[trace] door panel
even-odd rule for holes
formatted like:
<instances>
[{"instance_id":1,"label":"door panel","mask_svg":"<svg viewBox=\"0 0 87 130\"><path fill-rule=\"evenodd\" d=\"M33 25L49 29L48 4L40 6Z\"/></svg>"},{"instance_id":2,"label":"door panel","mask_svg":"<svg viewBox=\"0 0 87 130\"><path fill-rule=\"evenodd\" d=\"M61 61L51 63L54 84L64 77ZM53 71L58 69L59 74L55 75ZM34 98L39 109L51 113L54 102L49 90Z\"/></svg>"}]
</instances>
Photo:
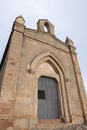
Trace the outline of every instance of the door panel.
<instances>
[{"instance_id":1,"label":"door panel","mask_svg":"<svg viewBox=\"0 0 87 130\"><path fill-rule=\"evenodd\" d=\"M47 78L47 103L48 111L47 109L48 113L48 118L58 118L58 101L57 88L57 83L55 79L51 78Z\"/></svg>"},{"instance_id":2,"label":"door panel","mask_svg":"<svg viewBox=\"0 0 87 130\"><path fill-rule=\"evenodd\" d=\"M43 99L38 99L38 118L42 119L46 119L57 118L59 117L58 108L58 94L57 90L58 92L57 87L57 83L55 79L53 78L42 76L39 78L38 85L38 90L44 90L45 92L45 98Z\"/></svg>"},{"instance_id":3,"label":"door panel","mask_svg":"<svg viewBox=\"0 0 87 130\"><path fill-rule=\"evenodd\" d=\"M47 107L46 96L47 94L46 93L47 85L46 78L42 77L40 79L39 77L38 86L38 90L44 90L45 92L45 99L38 99L38 118L44 119L47 118Z\"/></svg>"},{"instance_id":4,"label":"door panel","mask_svg":"<svg viewBox=\"0 0 87 130\"><path fill-rule=\"evenodd\" d=\"M38 118L41 119L47 119L47 107L46 100L39 100L38 103Z\"/></svg>"}]
</instances>

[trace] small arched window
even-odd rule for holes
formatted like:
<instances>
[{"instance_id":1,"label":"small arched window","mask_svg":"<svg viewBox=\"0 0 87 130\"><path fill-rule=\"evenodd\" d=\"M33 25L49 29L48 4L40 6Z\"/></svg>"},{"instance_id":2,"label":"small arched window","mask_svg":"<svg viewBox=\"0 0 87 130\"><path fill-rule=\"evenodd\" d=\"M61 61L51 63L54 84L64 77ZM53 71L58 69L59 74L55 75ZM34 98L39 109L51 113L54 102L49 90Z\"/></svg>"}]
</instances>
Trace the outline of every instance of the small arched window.
<instances>
[{"instance_id":1,"label":"small arched window","mask_svg":"<svg viewBox=\"0 0 87 130\"><path fill-rule=\"evenodd\" d=\"M50 27L48 23L49 22L45 22L44 27L44 31L50 33Z\"/></svg>"},{"instance_id":2,"label":"small arched window","mask_svg":"<svg viewBox=\"0 0 87 130\"><path fill-rule=\"evenodd\" d=\"M46 19L40 19L37 24L37 29L42 32L44 32L44 31L49 33L53 35L55 35L54 32L54 26Z\"/></svg>"}]
</instances>

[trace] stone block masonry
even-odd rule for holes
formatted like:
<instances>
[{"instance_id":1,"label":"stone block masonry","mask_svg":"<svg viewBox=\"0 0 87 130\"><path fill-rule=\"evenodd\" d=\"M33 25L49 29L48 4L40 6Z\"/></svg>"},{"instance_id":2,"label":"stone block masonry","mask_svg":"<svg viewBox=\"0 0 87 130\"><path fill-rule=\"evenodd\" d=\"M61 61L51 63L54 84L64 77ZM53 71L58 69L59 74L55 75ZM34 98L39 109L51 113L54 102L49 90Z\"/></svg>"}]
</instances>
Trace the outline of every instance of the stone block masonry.
<instances>
[{"instance_id":1,"label":"stone block masonry","mask_svg":"<svg viewBox=\"0 0 87 130\"><path fill-rule=\"evenodd\" d=\"M87 130L87 99L80 70L77 56L76 49L72 40L67 37L65 42L62 41L55 36L54 26L46 19L40 19L37 24L37 30L26 28L24 19L21 15L15 19L10 36L0 67L0 130ZM44 30L46 26L47 31ZM38 95L41 94L43 95Z\"/></svg>"}]
</instances>

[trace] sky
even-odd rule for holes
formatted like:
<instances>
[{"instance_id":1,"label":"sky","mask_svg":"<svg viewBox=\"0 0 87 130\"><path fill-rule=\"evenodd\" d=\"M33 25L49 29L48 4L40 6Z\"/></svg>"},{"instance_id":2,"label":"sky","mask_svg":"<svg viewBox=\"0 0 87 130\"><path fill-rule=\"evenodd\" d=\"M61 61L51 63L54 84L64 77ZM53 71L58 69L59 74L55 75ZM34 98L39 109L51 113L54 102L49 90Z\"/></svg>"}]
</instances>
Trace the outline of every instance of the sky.
<instances>
[{"instance_id":1,"label":"sky","mask_svg":"<svg viewBox=\"0 0 87 130\"><path fill-rule=\"evenodd\" d=\"M55 27L55 33L56 37L64 42L65 42L67 36L73 41L76 48L76 50L80 67L85 88L87 95L87 62L86 58L87 54L87 14L87 0L2 0L1 4L0 5L0 47L0 59L1 61L2 56L8 40L12 28L13 22L14 22L16 17L22 15L25 20L25 24L27 28L36 29L37 29L37 27L36 23L37 23L39 19L48 19Z\"/></svg>"}]
</instances>

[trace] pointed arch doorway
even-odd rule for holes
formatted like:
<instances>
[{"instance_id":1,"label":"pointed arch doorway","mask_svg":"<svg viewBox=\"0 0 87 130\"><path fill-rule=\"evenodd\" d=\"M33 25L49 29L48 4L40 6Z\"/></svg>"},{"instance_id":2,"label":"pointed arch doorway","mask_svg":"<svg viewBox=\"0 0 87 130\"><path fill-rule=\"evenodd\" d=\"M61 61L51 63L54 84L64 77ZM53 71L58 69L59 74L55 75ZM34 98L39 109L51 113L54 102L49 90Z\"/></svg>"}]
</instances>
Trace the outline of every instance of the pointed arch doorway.
<instances>
[{"instance_id":1,"label":"pointed arch doorway","mask_svg":"<svg viewBox=\"0 0 87 130\"><path fill-rule=\"evenodd\" d=\"M55 78L53 78L45 76L41 76L38 81L38 118L41 119L52 119L59 118L60 116L59 107L59 103L58 99L59 101L58 94L59 96L58 92L59 94L58 90L59 92L58 88L58 84Z\"/></svg>"},{"instance_id":2,"label":"pointed arch doorway","mask_svg":"<svg viewBox=\"0 0 87 130\"><path fill-rule=\"evenodd\" d=\"M70 120L70 114L68 100L67 94L66 85L65 79L67 78L66 72L64 68L64 67L59 60L54 57L54 55L49 52L45 53L46 52L42 53L36 57L35 58L28 67L29 67L29 72L32 76L33 82L32 86L35 86L35 91L36 91L35 95L36 104L34 104L35 108L36 112L35 110L35 115L37 121L37 117L39 119L45 119L60 118L60 119L62 118L69 122ZM57 99L58 103L57 108L58 112L57 116L53 117L54 116L50 117L46 116L47 117L40 117L39 114L39 109L40 111L39 105L39 101L41 101L37 98L39 94L38 92L39 88L38 85L39 87L39 81L41 76L45 76L51 78L56 79L57 83L57 97L58 95ZM43 95L42 98L45 98L46 97L44 93L46 92L41 91ZM41 84L43 84L42 81ZM42 101L44 100L42 99L41 99ZM48 108L47 111L48 113ZM42 88L41 90L43 90Z\"/></svg>"}]
</instances>

